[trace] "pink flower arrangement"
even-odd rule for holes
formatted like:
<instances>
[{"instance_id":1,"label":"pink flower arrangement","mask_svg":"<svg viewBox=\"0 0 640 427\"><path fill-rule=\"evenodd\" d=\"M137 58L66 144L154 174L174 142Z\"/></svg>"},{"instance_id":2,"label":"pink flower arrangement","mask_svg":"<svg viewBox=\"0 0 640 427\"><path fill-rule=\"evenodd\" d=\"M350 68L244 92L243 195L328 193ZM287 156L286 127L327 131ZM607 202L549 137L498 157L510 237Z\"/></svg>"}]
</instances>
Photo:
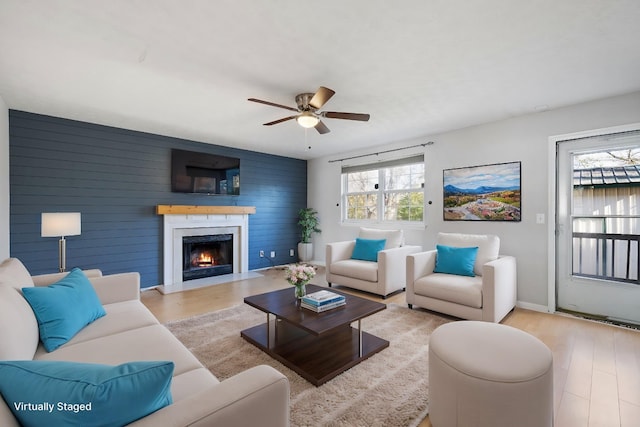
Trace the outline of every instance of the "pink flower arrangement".
<instances>
[{"instance_id":1,"label":"pink flower arrangement","mask_svg":"<svg viewBox=\"0 0 640 427\"><path fill-rule=\"evenodd\" d=\"M316 273L315 269L311 266L300 264L290 264L285 269L285 277L288 282L289 283L294 286L300 286L305 285L314 277Z\"/></svg>"}]
</instances>

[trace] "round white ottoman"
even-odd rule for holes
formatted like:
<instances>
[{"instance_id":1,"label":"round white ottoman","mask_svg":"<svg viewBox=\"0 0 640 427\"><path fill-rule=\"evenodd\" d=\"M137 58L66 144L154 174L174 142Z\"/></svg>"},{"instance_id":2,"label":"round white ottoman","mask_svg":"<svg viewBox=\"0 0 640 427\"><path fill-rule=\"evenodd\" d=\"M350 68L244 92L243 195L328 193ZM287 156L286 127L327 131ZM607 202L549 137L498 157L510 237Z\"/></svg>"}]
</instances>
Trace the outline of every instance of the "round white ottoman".
<instances>
[{"instance_id":1,"label":"round white ottoman","mask_svg":"<svg viewBox=\"0 0 640 427\"><path fill-rule=\"evenodd\" d=\"M457 321L440 326L432 333L429 343L429 419L434 427L458 426L491 427L544 427L553 425L553 371L552 354L548 347L538 339L527 333L507 325L476 321Z\"/></svg>"}]
</instances>

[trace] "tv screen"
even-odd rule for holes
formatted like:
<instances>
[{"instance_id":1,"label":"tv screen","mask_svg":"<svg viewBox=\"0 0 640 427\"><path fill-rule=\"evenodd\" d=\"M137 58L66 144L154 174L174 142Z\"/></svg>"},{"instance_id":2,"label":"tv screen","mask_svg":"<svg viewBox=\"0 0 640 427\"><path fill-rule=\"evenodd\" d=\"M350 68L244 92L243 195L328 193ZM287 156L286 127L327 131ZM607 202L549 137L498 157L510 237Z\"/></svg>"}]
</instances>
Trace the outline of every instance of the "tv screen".
<instances>
[{"instance_id":1,"label":"tv screen","mask_svg":"<svg viewBox=\"0 0 640 427\"><path fill-rule=\"evenodd\" d=\"M240 195L240 159L236 158L212 154L172 149L171 156L171 187L173 192L206 194L213 195Z\"/></svg>"}]
</instances>

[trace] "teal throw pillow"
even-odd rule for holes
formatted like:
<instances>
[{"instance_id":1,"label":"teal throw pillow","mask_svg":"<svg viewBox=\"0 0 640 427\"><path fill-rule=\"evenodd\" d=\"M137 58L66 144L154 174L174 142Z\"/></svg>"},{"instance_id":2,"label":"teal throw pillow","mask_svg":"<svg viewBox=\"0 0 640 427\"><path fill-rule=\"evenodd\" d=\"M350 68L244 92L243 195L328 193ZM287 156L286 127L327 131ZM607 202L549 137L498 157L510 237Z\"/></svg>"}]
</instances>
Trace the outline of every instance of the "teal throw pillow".
<instances>
[{"instance_id":1,"label":"teal throw pillow","mask_svg":"<svg viewBox=\"0 0 640 427\"><path fill-rule=\"evenodd\" d=\"M24 427L37 426L59 427L66 426L98 426L105 427L126 425L172 403L170 388L175 363L168 361L155 361L133 362L115 366L57 361L1 361L0 366L0 393L19 423Z\"/></svg>"},{"instance_id":2,"label":"teal throw pillow","mask_svg":"<svg viewBox=\"0 0 640 427\"><path fill-rule=\"evenodd\" d=\"M478 247L455 247L440 245L436 245L437 252L435 269L434 270L435 273L442 273L475 277L474 269L474 265L477 257Z\"/></svg>"},{"instance_id":3,"label":"teal throw pillow","mask_svg":"<svg viewBox=\"0 0 640 427\"><path fill-rule=\"evenodd\" d=\"M366 239L356 238L355 246L354 247L351 258L354 259L368 261L372 261L376 262L378 257L378 252L383 249L386 243L386 239Z\"/></svg>"},{"instance_id":4,"label":"teal throw pillow","mask_svg":"<svg viewBox=\"0 0 640 427\"><path fill-rule=\"evenodd\" d=\"M38 322L40 338L46 350L51 352L68 341L87 325L106 314L93 287L82 270L74 268L69 274L54 284L44 287L28 287L22 288L22 293L30 305Z\"/></svg>"}]
</instances>

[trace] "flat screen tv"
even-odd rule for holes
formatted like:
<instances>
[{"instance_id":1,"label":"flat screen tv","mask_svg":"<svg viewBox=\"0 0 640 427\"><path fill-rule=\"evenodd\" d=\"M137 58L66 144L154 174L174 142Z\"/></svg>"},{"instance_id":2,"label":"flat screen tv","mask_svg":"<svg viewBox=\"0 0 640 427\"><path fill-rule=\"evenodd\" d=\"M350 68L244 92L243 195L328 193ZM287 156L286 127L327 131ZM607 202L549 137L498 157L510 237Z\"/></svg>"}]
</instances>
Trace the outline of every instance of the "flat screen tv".
<instances>
[{"instance_id":1,"label":"flat screen tv","mask_svg":"<svg viewBox=\"0 0 640 427\"><path fill-rule=\"evenodd\" d=\"M240 159L236 158L212 154L172 149L171 154L171 187L173 192L206 194L211 195L240 195Z\"/></svg>"}]
</instances>

